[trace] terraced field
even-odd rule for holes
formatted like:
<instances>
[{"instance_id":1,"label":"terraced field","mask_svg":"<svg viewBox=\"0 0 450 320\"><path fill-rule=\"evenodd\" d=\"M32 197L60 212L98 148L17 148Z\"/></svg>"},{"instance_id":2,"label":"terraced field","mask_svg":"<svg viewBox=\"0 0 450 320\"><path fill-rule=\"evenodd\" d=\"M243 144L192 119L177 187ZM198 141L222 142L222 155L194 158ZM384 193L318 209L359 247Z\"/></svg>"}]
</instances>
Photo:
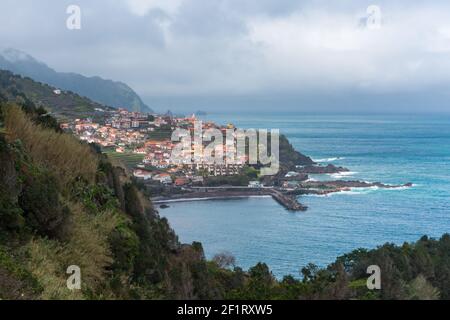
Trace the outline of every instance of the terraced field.
<instances>
[{"instance_id":1,"label":"terraced field","mask_svg":"<svg viewBox=\"0 0 450 320\"><path fill-rule=\"evenodd\" d=\"M106 154L113 160L119 161L121 162L130 169L134 169L139 163L141 163L144 158L144 155L140 154L128 153L118 153L114 151L105 151L105 155Z\"/></svg>"}]
</instances>

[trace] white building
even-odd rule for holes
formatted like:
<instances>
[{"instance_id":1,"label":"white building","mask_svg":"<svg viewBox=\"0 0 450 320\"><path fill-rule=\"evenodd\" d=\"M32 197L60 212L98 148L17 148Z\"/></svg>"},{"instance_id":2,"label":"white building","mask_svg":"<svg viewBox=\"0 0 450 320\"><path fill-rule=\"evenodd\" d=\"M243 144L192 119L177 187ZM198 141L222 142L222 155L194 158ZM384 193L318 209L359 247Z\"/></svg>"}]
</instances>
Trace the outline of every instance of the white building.
<instances>
[{"instance_id":1,"label":"white building","mask_svg":"<svg viewBox=\"0 0 450 320\"><path fill-rule=\"evenodd\" d=\"M264 185L260 183L262 182L256 181L250 181L248 187L251 188L262 188L263 186Z\"/></svg>"},{"instance_id":2,"label":"white building","mask_svg":"<svg viewBox=\"0 0 450 320\"><path fill-rule=\"evenodd\" d=\"M152 178L152 173L148 171L139 169L135 169L137 170L134 170L133 174L136 178L140 178L144 180L148 180Z\"/></svg>"},{"instance_id":3,"label":"white building","mask_svg":"<svg viewBox=\"0 0 450 320\"><path fill-rule=\"evenodd\" d=\"M154 175L153 180L158 181L161 183L166 184L170 184L172 183L172 179L170 175L168 174L163 174Z\"/></svg>"}]
</instances>

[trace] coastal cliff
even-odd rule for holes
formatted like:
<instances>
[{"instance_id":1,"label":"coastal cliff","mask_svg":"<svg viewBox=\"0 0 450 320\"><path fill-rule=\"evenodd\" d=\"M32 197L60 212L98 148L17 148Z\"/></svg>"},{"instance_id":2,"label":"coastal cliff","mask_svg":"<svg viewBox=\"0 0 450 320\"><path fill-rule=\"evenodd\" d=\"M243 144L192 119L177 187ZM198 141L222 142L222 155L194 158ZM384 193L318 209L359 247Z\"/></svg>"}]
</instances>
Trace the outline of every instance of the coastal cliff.
<instances>
[{"instance_id":1,"label":"coastal cliff","mask_svg":"<svg viewBox=\"0 0 450 320\"><path fill-rule=\"evenodd\" d=\"M311 264L301 270L302 279L291 276L276 280L267 265L261 262L246 271L234 265L232 257L222 254L210 261L206 260L200 243L181 244L166 219L160 217L153 205L121 166L100 153L97 147L80 142L72 136L61 132L55 119L39 110L26 95L17 91L15 104L8 103L12 98L0 94L0 299L289 299L449 299L450 260L448 254L450 235L445 235L438 240L423 237L417 243L405 244L400 247L388 244L373 250L360 249L338 258L336 262L323 269ZM388 271L383 279L383 289L376 292L368 290L365 284L367 278L366 267L375 264ZM67 287L67 267L77 265L82 273L81 290L72 290ZM336 182L335 188L353 187L358 182ZM18 88L9 88L10 95ZM368 186L361 181L357 186Z\"/></svg>"},{"instance_id":2,"label":"coastal cliff","mask_svg":"<svg viewBox=\"0 0 450 320\"><path fill-rule=\"evenodd\" d=\"M150 202L145 198L120 166L116 166L90 146L81 143L73 137L42 126L32 110L28 109L28 116L20 107L13 105L2 105L0 110L3 132L0 137L0 299L153 299L168 298L185 299L218 298L211 288L204 284L199 276L206 267L201 246L197 244L192 246L181 245L165 219L160 218ZM65 270L72 265L80 266L82 273L82 289L74 291L67 289Z\"/></svg>"}]
</instances>

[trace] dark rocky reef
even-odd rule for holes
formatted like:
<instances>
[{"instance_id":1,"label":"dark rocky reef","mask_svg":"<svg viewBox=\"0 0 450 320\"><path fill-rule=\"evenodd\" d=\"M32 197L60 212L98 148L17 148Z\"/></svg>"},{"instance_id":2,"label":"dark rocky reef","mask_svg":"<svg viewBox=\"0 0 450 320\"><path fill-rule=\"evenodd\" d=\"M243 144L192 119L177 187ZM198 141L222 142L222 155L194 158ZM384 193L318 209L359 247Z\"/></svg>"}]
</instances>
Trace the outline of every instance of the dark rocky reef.
<instances>
[{"instance_id":1,"label":"dark rocky reef","mask_svg":"<svg viewBox=\"0 0 450 320\"><path fill-rule=\"evenodd\" d=\"M313 165L301 166L297 166L296 168L296 172L306 174L333 174L343 172L349 172L350 170L344 167L339 166L339 167L332 164L328 164L327 166Z\"/></svg>"},{"instance_id":2,"label":"dark rocky reef","mask_svg":"<svg viewBox=\"0 0 450 320\"><path fill-rule=\"evenodd\" d=\"M287 192L287 194L293 194L298 195L311 194L324 195L344 191L349 191L354 188L373 188L373 187L385 189L391 189L407 187L411 187L414 185L412 183L408 183L399 185L389 185L378 182L352 181L337 180L339 181L308 181L301 184L298 189L292 190Z\"/></svg>"}]
</instances>

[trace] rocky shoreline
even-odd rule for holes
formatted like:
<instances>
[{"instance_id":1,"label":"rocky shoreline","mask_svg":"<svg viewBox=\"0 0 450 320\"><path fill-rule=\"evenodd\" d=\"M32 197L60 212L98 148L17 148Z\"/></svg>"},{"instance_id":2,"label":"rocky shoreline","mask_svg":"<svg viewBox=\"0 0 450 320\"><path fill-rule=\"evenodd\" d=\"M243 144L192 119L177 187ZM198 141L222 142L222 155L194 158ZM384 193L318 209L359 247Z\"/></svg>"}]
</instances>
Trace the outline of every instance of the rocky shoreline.
<instances>
[{"instance_id":1,"label":"rocky shoreline","mask_svg":"<svg viewBox=\"0 0 450 320\"><path fill-rule=\"evenodd\" d=\"M281 136L280 161L280 170L275 176L266 176L259 179L260 187L233 184L225 185L208 184L208 179L201 185L192 185L174 189L165 195L151 198L154 204L159 204L161 209L167 208L168 204L172 202L237 199L251 197L271 197L287 210L295 212L302 211L306 211L307 207L299 202L299 198L303 195L326 195L355 189L372 188L389 189L413 187L412 183L396 185L390 185L379 182L355 181L342 180L328 181L318 181L309 179L309 175L326 175L350 172L348 168L337 166L333 164L321 165L313 161L311 158L304 155L294 149L285 136Z\"/></svg>"},{"instance_id":2,"label":"rocky shoreline","mask_svg":"<svg viewBox=\"0 0 450 320\"><path fill-rule=\"evenodd\" d=\"M328 164L327 166L316 165L300 166L296 166L296 170L295 171L300 174L333 174L345 172L350 172L350 170L344 167L339 166L339 167L332 164Z\"/></svg>"},{"instance_id":3,"label":"rocky shoreline","mask_svg":"<svg viewBox=\"0 0 450 320\"><path fill-rule=\"evenodd\" d=\"M413 186L413 184L409 183L398 185L389 185L378 182L354 181L337 180L335 181L309 181L302 184L300 188L286 192L289 194L300 195L310 194L323 195L345 191L350 191L353 189L376 188L385 189L389 189L408 188Z\"/></svg>"},{"instance_id":4,"label":"rocky shoreline","mask_svg":"<svg viewBox=\"0 0 450 320\"><path fill-rule=\"evenodd\" d=\"M181 202L207 200L218 200L237 199L251 197L271 197L288 210L296 212L301 211L306 211L307 207L302 204L298 201L299 196L304 195L326 195L361 188L377 188L390 189L408 187L412 187L411 183L400 185L388 185L378 182L373 183L361 181L347 181L340 180L336 181L321 181L305 182L298 188L292 190L274 187L257 188L243 187L206 187L186 189L184 193L180 194L175 194L168 197L155 197L151 199L154 204L160 204L162 209L166 208L169 203L174 202Z\"/></svg>"},{"instance_id":5,"label":"rocky shoreline","mask_svg":"<svg viewBox=\"0 0 450 320\"><path fill-rule=\"evenodd\" d=\"M258 189L252 188L241 188L238 190L231 190L227 189L221 190L211 190L206 188L202 191L194 191L187 193L165 197L157 197L151 198L153 204L161 205L161 209L166 208L168 204L175 202L183 202L207 200L229 200L253 197L271 197L281 205L290 211L306 211L307 207L298 202L296 195L290 194L271 188Z\"/></svg>"}]
</instances>

